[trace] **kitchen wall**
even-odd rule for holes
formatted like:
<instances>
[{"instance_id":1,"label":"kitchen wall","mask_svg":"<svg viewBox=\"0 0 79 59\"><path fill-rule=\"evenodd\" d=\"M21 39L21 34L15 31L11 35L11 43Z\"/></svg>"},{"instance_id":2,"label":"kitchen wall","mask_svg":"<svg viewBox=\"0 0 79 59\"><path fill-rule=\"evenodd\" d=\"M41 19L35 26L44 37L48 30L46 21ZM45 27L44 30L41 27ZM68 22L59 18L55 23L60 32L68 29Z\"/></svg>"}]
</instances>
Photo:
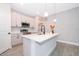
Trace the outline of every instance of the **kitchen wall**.
<instances>
[{"instance_id":1,"label":"kitchen wall","mask_svg":"<svg viewBox=\"0 0 79 59\"><path fill-rule=\"evenodd\" d=\"M59 39L57 39L64 42L68 42L74 44L79 45L79 7L78 7L76 8L75 8L62 12L56 15L58 16L56 16L57 22L56 23L57 27L56 32L60 33L59 34L59 38L58 36ZM51 18L51 20L52 20L52 19Z\"/></svg>"},{"instance_id":2,"label":"kitchen wall","mask_svg":"<svg viewBox=\"0 0 79 59\"><path fill-rule=\"evenodd\" d=\"M48 15L47 23L48 21L47 26L48 24L47 28L47 32L50 32L51 31L50 27L50 23L51 24L54 22L52 21L56 19L56 14L54 14L49 16ZM57 24L55 28L56 30L57 26Z\"/></svg>"},{"instance_id":3,"label":"kitchen wall","mask_svg":"<svg viewBox=\"0 0 79 59\"><path fill-rule=\"evenodd\" d=\"M7 33L11 32L11 10L9 4L1 3L0 4L0 53L2 53L3 52L9 48L11 48L11 35Z\"/></svg>"}]
</instances>

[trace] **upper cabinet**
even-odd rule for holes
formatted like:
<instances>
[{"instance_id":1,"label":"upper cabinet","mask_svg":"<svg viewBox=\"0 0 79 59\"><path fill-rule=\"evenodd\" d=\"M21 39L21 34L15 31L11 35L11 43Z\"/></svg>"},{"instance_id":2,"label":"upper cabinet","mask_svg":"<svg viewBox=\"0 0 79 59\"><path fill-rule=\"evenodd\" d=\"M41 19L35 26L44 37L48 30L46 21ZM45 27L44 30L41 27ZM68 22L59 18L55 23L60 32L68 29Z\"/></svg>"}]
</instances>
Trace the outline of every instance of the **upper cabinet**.
<instances>
[{"instance_id":1,"label":"upper cabinet","mask_svg":"<svg viewBox=\"0 0 79 59\"><path fill-rule=\"evenodd\" d=\"M11 26L21 26L21 20L22 16L20 14L13 11L11 13Z\"/></svg>"},{"instance_id":2,"label":"upper cabinet","mask_svg":"<svg viewBox=\"0 0 79 59\"><path fill-rule=\"evenodd\" d=\"M30 25L30 31L32 28L33 31L38 32L39 28L39 24L43 23L45 26L46 27L48 26L46 25L47 19L45 17L35 16L37 17L26 16L22 14L15 11L12 11L11 14L11 26L17 27L21 27L21 23L24 22L31 24Z\"/></svg>"},{"instance_id":3,"label":"upper cabinet","mask_svg":"<svg viewBox=\"0 0 79 59\"><path fill-rule=\"evenodd\" d=\"M27 21L28 19L27 23L30 23L30 27L34 27L35 21L36 20L32 17L28 17L30 16L26 17Z\"/></svg>"},{"instance_id":4,"label":"upper cabinet","mask_svg":"<svg viewBox=\"0 0 79 59\"><path fill-rule=\"evenodd\" d=\"M11 26L16 26L16 13L12 11L11 12Z\"/></svg>"},{"instance_id":5,"label":"upper cabinet","mask_svg":"<svg viewBox=\"0 0 79 59\"><path fill-rule=\"evenodd\" d=\"M24 22L31 24L30 25L30 27L33 27L34 25L34 18L29 16L26 16L22 14L15 11L12 11L11 14L11 26L16 26L21 27L21 23Z\"/></svg>"}]
</instances>

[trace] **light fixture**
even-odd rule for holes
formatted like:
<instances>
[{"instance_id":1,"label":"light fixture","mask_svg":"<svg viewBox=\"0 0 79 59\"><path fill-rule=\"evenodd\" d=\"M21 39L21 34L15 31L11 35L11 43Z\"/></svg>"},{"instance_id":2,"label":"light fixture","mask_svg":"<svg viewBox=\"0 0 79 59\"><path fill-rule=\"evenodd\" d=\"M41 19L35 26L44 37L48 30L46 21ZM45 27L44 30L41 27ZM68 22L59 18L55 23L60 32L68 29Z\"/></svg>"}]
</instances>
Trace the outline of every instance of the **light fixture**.
<instances>
[{"instance_id":1,"label":"light fixture","mask_svg":"<svg viewBox=\"0 0 79 59\"><path fill-rule=\"evenodd\" d=\"M48 16L48 12L45 12L44 15L46 18Z\"/></svg>"},{"instance_id":2,"label":"light fixture","mask_svg":"<svg viewBox=\"0 0 79 59\"><path fill-rule=\"evenodd\" d=\"M53 22L56 22L56 19L54 19Z\"/></svg>"}]
</instances>

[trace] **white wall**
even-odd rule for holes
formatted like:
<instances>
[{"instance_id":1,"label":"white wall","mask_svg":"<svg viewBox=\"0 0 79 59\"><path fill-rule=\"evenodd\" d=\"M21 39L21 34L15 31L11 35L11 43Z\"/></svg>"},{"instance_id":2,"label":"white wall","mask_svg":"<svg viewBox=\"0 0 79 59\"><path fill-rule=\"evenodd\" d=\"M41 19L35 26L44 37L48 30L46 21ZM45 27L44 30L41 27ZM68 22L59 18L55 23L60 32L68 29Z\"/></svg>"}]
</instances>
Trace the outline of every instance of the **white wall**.
<instances>
[{"instance_id":1,"label":"white wall","mask_svg":"<svg viewBox=\"0 0 79 59\"><path fill-rule=\"evenodd\" d=\"M79 45L79 8L77 7L78 8L74 8L60 13L56 15L53 15L48 17L48 21L49 23L55 19L56 18L57 19L56 26L56 32L60 33L59 34L59 36L58 40L63 42L67 42L71 44L73 43L74 44Z\"/></svg>"},{"instance_id":2,"label":"white wall","mask_svg":"<svg viewBox=\"0 0 79 59\"><path fill-rule=\"evenodd\" d=\"M79 44L79 8L75 8L70 10L57 14L56 19L57 17L57 30L56 30L60 35L59 36L59 40L64 41L70 42L74 43Z\"/></svg>"},{"instance_id":3,"label":"white wall","mask_svg":"<svg viewBox=\"0 0 79 59\"><path fill-rule=\"evenodd\" d=\"M74 8L79 7L79 3L56 3L56 13L57 13L68 10Z\"/></svg>"},{"instance_id":4,"label":"white wall","mask_svg":"<svg viewBox=\"0 0 79 59\"><path fill-rule=\"evenodd\" d=\"M51 31L50 26L51 23L52 25L53 20L56 19L56 15L55 14L50 16L49 15L47 22L48 22L47 26L48 25L46 28L47 32L50 32Z\"/></svg>"},{"instance_id":5,"label":"white wall","mask_svg":"<svg viewBox=\"0 0 79 59\"><path fill-rule=\"evenodd\" d=\"M1 4L0 2L0 53L1 53L8 49L9 48L11 48L11 35L7 33L11 32L11 13L10 6L7 4L3 3Z\"/></svg>"}]
</instances>

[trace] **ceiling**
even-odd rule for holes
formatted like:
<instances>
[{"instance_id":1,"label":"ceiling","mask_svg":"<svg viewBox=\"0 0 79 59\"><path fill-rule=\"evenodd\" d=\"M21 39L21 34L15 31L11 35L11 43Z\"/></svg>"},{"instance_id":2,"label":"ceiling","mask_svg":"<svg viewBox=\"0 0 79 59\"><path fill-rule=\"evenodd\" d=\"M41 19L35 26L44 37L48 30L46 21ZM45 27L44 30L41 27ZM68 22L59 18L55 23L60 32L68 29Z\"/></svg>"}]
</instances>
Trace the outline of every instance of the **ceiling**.
<instances>
[{"instance_id":1,"label":"ceiling","mask_svg":"<svg viewBox=\"0 0 79 59\"><path fill-rule=\"evenodd\" d=\"M12 9L16 10L17 11L30 16L34 16L39 15L40 16L44 16L45 12L49 13L48 14L48 15L52 15L56 13L57 13L68 10L74 8L79 7L79 4L77 3L26 3L22 4L18 3L13 3L11 4L10 4Z\"/></svg>"}]
</instances>

